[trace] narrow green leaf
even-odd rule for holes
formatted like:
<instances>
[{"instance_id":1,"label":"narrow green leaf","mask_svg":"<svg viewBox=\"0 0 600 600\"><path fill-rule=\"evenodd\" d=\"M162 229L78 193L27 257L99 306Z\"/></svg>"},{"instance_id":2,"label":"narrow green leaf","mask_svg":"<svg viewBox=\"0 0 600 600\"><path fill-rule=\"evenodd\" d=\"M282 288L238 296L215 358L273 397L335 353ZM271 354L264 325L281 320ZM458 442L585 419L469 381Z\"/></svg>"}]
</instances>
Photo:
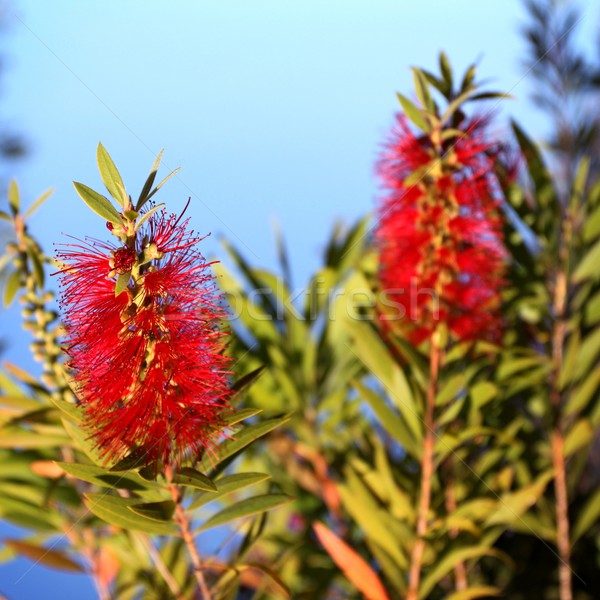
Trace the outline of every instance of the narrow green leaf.
<instances>
[{"instance_id":1,"label":"narrow green leaf","mask_svg":"<svg viewBox=\"0 0 600 600\"><path fill-rule=\"evenodd\" d=\"M583 507L580 509L574 522L571 541L573 545L591 529L600 518L600 489L598 489L587 499Z\"/></svg>"},{"instance_id":2,"label":"narrow green leaf","mask_svg":"<svg viewBox=\"0 0 600 600\"><path fill-rule=\"evenodd\" d=\"M80 197L81 197L91 210L107 221L117 224L121 223L121 218L119 214L107 198L83 184L77 182L73 182L75 188Z\"/></svg>"},{"instance_id":3,"label":"narrow green leaf","mask_svg":"<svg viewBox=\"0 0 600 600\"><path fill-rule=\"evenodd\" d=\"M177 527L172 523L166 523L147 518L132 511L130 508L140 504L139 499L127 498L123 498L103 493L89 493L84 495L84 502L87 508L95 515L106 522L124 529L130 529L158 535L174 535L177 531Z\"/></svg>"},{"instance_id":4,"label":"narrow green leaf","mask_svg":"<svg viewBox=\"0 0 600 600\"><path fill-rule=\"evenodd\" d=\"M54 192L54 188L50 188L39 196L30 206L25 213L25 219L27 219L35 213L43 204Z\"/></svg>"},{"instance_id":5,"label":"narrow green leaf","mask_svg":"<svg viewBox=\"0 0 600 600\"><path fill-rule=\"evenodd\" d=\"M550 470L540 475L534 482L513 492L509 492L502 495L498 503L498 509L486 519L485 525L489 527L500 524L509 524L518 519L526 511L537 502L539 498L544 492L548 483L553 478L553 472Z\"/></svg>"},{"instance_id":6,"label":"narrow green leaf","mask_svg":"<svg viewBox=\"0 0 600 600\"><path fill-rule=\"evenodd\" d=\"M228 459L233 457L244 448L253 442L289 420L291 415L266 420L257 424L245 427L231 438L226 440L220 444L213 454L205 456L198 466L200 471L205 472L212 468L217 472L221 470L219 466Z\"/></svg>"},{"instance_id":7,"label":"narrow green leaf","mask_svg":"<svg viewBox=\"0 0 600 600\"><path fill-rule=\"evenodd\" d=\"M34 431L27 431L22 429L13 431L7 430L5 427L0 438L0 448L20 449L24 450L48 448L60 448L64 446L71 446L69 438L61 435L41 434Z\"/></svg>"},{"instance_id":8,"label":"narrow green leaf","mask_svg":"<svg viewBox=\"0 0 600 600\"><path fill-rule=\"evenodd\" d=\"M211 479L191 467L184 467L174 474L173 483L180 485L184 485L206 491L218 491L218 489Z\"/></svg>"},{"instance_id":9,"label":"narrow green leaf","mask_svg":"<svg viewBox=\"0 0 600 600\"><path fill-rule=\"evenodd\" d=\"M420 129L425 132L431 131L431 127L423 115L423 113L411 100L399 93L396 94L406 116Z\"/></svg>"},{"instance_id":10,"label":"narrow green leaf","mask_svg":"<svg viewBox=\"0 0 600 600\"><path fill-rule=\"evenodd\" d=\"M422 105L431 113L434 109L434 104L429 89L427 80L421 70L415 67L412 67L415 90Z\"/></svg>"},{"instance_id":11,"label":"narrow green leaf","mask_svg":"<svg viewBox=\"0 0 600 600\"><path fill-rule=\"evenodd\" d=\"M263 409L255 408L246 408L242 409L236 409L227 414L223 418L223 426L230 427L244 420L248 419L261 413Z\"/></svg>"},{"instance_id":12,"label":"narrow green leaf","mask_svg":"<svg viewBox=\"0 0 600 600\"><path fill-rule=\"evenodd\" d=\"M471 400L476 408L481 408L490 401L497 395L498 391L497 387L491 382L483 381L485 382L478 382L470 388L470 394Z\"/></svg>"},{"instance_id":13,"label":"narrow green leaf","mask_svg":"<svg viewBox=\"0 0 600 600\"><path fill-rule=\"evenodd\" d=\"M419 592L419 599L423 599L427 598L438 582L452 570L457 564L468 560L485 556L489 556L508 560L505 554L493 548L488 548L483 545L478 545L472 547L460 548L460 547L453 549L442 558L437 560L433 567L424 577Z\"/></svg>"},{"instance_id":14,"label":"narrow green leaf","mask_svg":"<svg viewBox=\"0 0 600 600\"><path fill-rule=\"evenodd\" d=\"M437 394L435 402L437 407L443 406L457 397L461 392L465 393L466 379L463 374L457 374L449 379L442 387L438 394Z\"/></svg>"},{"instance_id":15,"label":"narrow green leaf","mask_svg":"<svg viewBox=\"0 0 600 600\"><path fill-rule=\"evenodd\" d=\"M141 192L137 203L136 204L135 208L138 212L148 199L148 196L152 189L162 157L164 150L161 150L154 161L149 174Z\"/></svg>"},{"instance_id":16,"label":"narrow green leaf","mask_svg":"<svg viewBox=\"0 0 600 600\"><path fill-rule=\"evenodd\" d=\"M83 410L79 405L59 399L53 396L50 396L50 401L61 411L69 418L76 423L81 423L84 417Z\"/></svg>"},{"instance_id":17,"label":"narrow green leaf","mask_svg":"<svg viewBox=\"0 0 600 600\"><path fill-rule=\"evenodd\" d=\"M22 540L4 539L4 543L16 553L33 561L37 564L42 564L47 567L63 571L84 573L85 569L79 564L65 555L64 553L51 549L42 547Z\"/></svg>"},{"instance_id":18,"label":"narrow green leaf","mask_svg":"<svg viewBox=\"0 0 600 600\"><path fill-rule=\"evenodd\" d=\"M162 186L172 177L181 170L181 167L178 167L178 168L174 170L161 181L152 191L148 196L146 200L148 200L159 191Z\"/></svg>"},{"instance_id":19,"label":"narrow green leaf","mask_svg":"<svg viewBox=\"0 0 600 600\"><path fill-rule=\"evenodd\" d=\"M237 474L229 475L222 477L214 482L217 487L218 492L206 492L201 494L194 500L190 506L191 510L199 508L209 503L222 498L229 494L264 481L270 478L270 475L259 473L239 473Z\"/></svg>"},{"instance_id":20,"label":"narrow green leaf","mask_svg":"<svg viewBox=\"0 0 600 600\"><path fill-rule=\"evenodd\" d=\"M452 118L454 114L462 104L466 101L474 94L475 90L473 88L465 91L451 101L448 105L440 120L441 123L446 123Z\"/></svg>"},{"instance_id":21,"label":"narrow green leaf","mask_svg":"<svg viewBox=\"0 0 600 600\"><path fill-rule=\"evenodd\" d=\"M279 507L292 501L293 497L283 494L267 494L244 499L237 503L222 510L211 517L198 528L197 533L214 527L225 524L233 520L261 513Z\"/></svg>"},{"instance_id":22,"label":"narrow green leaf","mask_svg":"<svg viewBox=\"0 0 600 600\"><path fill-rule=\"evenodd\" d=\"M128 197L125 190L125 186L117 168L109 154L100 142L97 149L97 162L99 171L102 179L108 191L118 204L119 203L125 210L128 204Z\"/></svg>"},{"instance_id":23,"label":"narrow green leaf","mask_svg":"<svg viewBox=\"0 0 600 600\"><path fill-rule=\"evenodd\" d=\"M464 92L471 88L473 84L476 72L476 65L471 65L465 73L461 86L460 92Z\"/></svg>"},{"instance_id":24,"label":"narrow green leaf","mask_svg":"<svg viewBox=\"0 0 600 600\"><path fill-rule=\"evenodd\" d=\"M97 466L78 463L56 462L59 467L68 474L83 481L88 482L100 487L114 489L122 489L138 493L148 490L157 490L161 488L158 483L146 481L134 472L124 472L118 473L110 471L109 469Z\"/></svg>"},{"instance_id":25,"label":"narrow green leaf","mask_svg":"<svg viewBox=\"0 0 600 600\"><path fill-rule=\"evenodd\" d=\"M575 283L579 283L588 278L596 280L600 277L600 240L591 247L577 266L572 276L572 281Z\"/></svg>"},{"instance_id":26,"label":"narrow green leaf","mask_svg":"<svg viewBox=\"0 0 600 600\"><path fill-rule=\"evenodd\" d=\"M236 396L241 393L258 379L264 371L265 367L266 366L262 365L261 366L240 378L233 384L232 389L234 396Z\"/></svg>"},{"instance_id":27,"label":"narrow green leaf","mask_svg":"<svg viewBox=\"0 0 600 600\"><path fill-rule=\"evenodd\" d=\"M10 223L14 222L13 221L13 220L9 214L4 211L1 211L0 209L0 219L4 220Z\"/></svg>"},{"instance_id":28,"label":"narrow green leaf","mask_svg":"<svg viewBox=\"0 0 600 600\"><path fill-rule=\"evenodd\" d=\"M117 279L115 286L115 297L119 296L120 294L128 289L128 285L131 278L131 271L126 272L118 274Z\"/></svg>"},{"instance_id":29,"label":"narrow green leaf","mask_svg":"<svg viewBox=\"0 0 600 600\"><path fill-rule=\"evenodd\" d=\"M417 443L409 429L402 419L392 408L388 406L384 399L379 395L365 386L360 381L354 381L353 384L362 397L371 407L377 416L381 424L388 433L403 447L413 456L420 458L422 451L421 447Z\"/></svg>"},{"instance_id":30,"label":"narrow green leaf","mask_svg":"<svg viewBox=\"0 0 600 600\"><path fill-rule=\"evenodd\" d=\"M175 503L170 500L165 500L167 501L139 504L126 507L135 514L149 519L154 521L165 522L169 522L175 512Z\"/></svg>"},{"instance_id":31,"label":"narrow green leaf","mask_svg":"<svg viewBox=\"0 0 600 600\"><path fill-rule=\"evenodd\" d=\"M440 71L443 80L445 84L445 88L449 93L453 88L453 80L452 71L450 63L446 54L442 51L439 55L439 61Z\"/></svg>"},{"instance_id":32,"label":"narrow green leaf","mask_svg":"<svg viewBox=\"0 0 600 600\"><path fill-rule=\"evenodd\" d=\"M583 447L589 444L593 436L594 430L589 420L584 418L582 418L575 423L569 431L565 439L564 446L564 456L566 460L573 454Z\"/></svg>"},{"instance_id":33,"label":"narrow green leaf","mask_svg":"<svg viewBox=\"0 0 600 600\"><path fill-rule=\"evenodd\" d=\"M487 598L495 596L502 596L502 590L496 587L488 586L474 586L454 593L447 597L446 600L474 600L478 598Z\"/></svg>"},{"instance_id":34,"label":"narrow green leaf","mask_svg":"<svg viewBox=\"0 0 600 600\"><path fill-rule=\"evenodd\" d=\"M143 214L140 219L136 222L135 231L138 231L145 222L157 211L164 207L165 205L164 203L160 203Z\"/></svg>"},{"instance_id":35,"label":"narrow green leaf","mask_svg":"<svg viewBox=\"0 0 600 600\"><path fill-rule=\"evenodd\" d=\"M15 215L19 212L20 206L20 194L18 185L15 179L11 179L8 189L8 196L9 206L13 215Z\"/></svg>"},{"instance_id":36,"label":"narrow green leaf","mask_svg":"<svg viewBox=\"0 0 600 600\"><path fill-rule=\"evenodd\" d=\"M16 270L9 275L6 281L4 292L4 306L8 308L14 299L16 294L20 287L21 277L20 271Z\"/></svg>"},{"instance_id":37,"label":"narrow green leaf","mask_svg":"<svg viewBox=\"0 0 600 600\"><path fill-rule=\"evenodd\" d=\"M42 289L44 285L44 268L42 263L42 259L38 252L35 248L29 247L27 249L27 253L31 263L34 276L35 284L38 289Z\"/></svg>"}]
</instances>

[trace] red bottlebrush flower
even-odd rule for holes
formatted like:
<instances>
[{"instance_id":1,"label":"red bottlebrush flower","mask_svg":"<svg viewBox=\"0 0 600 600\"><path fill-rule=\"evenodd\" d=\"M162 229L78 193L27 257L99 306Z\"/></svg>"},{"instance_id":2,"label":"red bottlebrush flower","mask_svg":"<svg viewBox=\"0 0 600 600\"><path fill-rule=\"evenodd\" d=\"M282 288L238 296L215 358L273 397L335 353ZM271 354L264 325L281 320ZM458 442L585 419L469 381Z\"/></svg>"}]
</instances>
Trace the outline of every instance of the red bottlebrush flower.
<instances>
[{"instance_id":1,"label":"red bottlebrush flower","mask_svg":"<svg viewBox=\"0 0 600 600\"><path fill-rule=\"evenodd\" d=\"M147 462L177 463L210 447L222 426L222 415L228 407L229 389L228 359L223 353L226 334L219 329L219 322L225 315L209 266L196 248L200 238L187 228L189 223L163 211L154 212L142 227L120 247L94 240L65 245L57 254L64 266L61 272L61 305L65 311L66 347L78 397L85 411L85 419L100 452L109 461L120 458L130 451L139 451ZM126 286L121 294L115 295L116 279L125 277Z\"/></svg>"},{"instance_id":2,"label":"red bottlebrush flower","mask_svg":"<svg viewBox=\"0 0 600 600\"><path fill-rule=\"evenodd\" d=\"M501 192L494 173L495 162L502 148L486 141L483 121L473 121L462 126L463 135L452 139L451 143L434 145L430 136L416 137L404 119L401 115L376 168L386 193L378 210L379 221L376 238L380 253L380 278L385 304L395 311L381 316L386 320L400 319L407 326L410 339L416 343L430 337L440 323L445 323L455 340L497 339L500 332L500 289L503 283L505 252L503 244L500 208Z\"/></svg>"}]
</instances>

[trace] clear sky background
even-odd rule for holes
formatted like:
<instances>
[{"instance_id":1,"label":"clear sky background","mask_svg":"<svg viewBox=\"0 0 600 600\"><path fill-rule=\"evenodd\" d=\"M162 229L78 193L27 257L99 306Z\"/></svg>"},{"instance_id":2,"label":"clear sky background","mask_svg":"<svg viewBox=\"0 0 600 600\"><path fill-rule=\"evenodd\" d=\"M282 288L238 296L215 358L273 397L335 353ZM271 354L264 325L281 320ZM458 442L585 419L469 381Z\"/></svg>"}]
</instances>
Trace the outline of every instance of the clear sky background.
<instances>
[{"instance_id":1,"label":"clear sky background","mask_svg":"<svg viewBox=\"0 0 600 600\"><path fill-rule=\"evenodd\" d=\"M78 198L70 181L77 180L102 190L94 159L97 142L102 141L118 165L131 195L138 194L156 153L165 148L163 175L181 165L182 171L156 198L177 213L192 196L189 213L195 230L213 235L203 243L204 254L221 259L220 236L228 237L254 265L275 267L272 220L279 221L289 247L297 287L320 265L320 254L336 219L350 223L372 210L378 191L372 167L398 108L395 91L412 95L411 64L436 71L438 51L444 49L460 75L471 62L478 61L480 79L490 80L489 88L513 94L516 100L489 103L485 108L498 110L495 131L505 135L509 116L516 117L535 138L543 134L545 123L526 99L530 90L522 63L525 45L518 32L526 16L520 0L371 0L259 0L181 1L11 0L5 16L0 53L6 65L0 84L0 115L27 138L30 152L13 170L27 203L50 186L57 192L30 223L48 252L63 232L79 237L107 235L103 224ZM39 597L84 600L95 597L91 584L80 576L61 576L22 559L8 567L0 565L0 592L15 600ZM0 312L0 335L7 344L5 359L29 366L25 352L28 340L18 327L18 311ZM598 11L587 6L581 26L583 37L597 25ZM8 531L0 527L0 540Z\"/></svg>"}]
</instances>

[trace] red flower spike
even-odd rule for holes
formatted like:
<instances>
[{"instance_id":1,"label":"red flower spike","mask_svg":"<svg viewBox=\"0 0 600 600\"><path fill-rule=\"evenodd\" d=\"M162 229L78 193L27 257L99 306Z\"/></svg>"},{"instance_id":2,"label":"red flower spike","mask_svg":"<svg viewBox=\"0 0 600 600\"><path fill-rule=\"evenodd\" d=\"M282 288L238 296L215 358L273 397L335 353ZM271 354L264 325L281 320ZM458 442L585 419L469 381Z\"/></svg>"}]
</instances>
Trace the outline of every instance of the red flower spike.
<instances>
[{"instance_id":1,"label":"red flower spike","mask_svg":"<svg viewBox=\"0 0 600 600\"><path fill-rule=\"evenodd\" d=\"M62 292L61 297L67 331L66 348L79 399L85 411L85 419L100 452L109 463L134 450L144 455L147 463L177 464L211 447L222 428L222 414L228 409L229 389L229 360L223 353L227 335L218 327L225 314L210 268L196 248L200 238L187 228L188 222L162 211L154 213L127 246L117 247L95 240L66 245L58 252L58 258L66 266L60 271ZM115 296L116 276L131 271L132 276L125 292Z\"/></svg>"},{"instance_id":2,"label":"red flower spike","mask_svg":"<svg viewBox=\"0 0 600 600\"><path fill-rule=\"evenodd\" d=\"M443 321L455 340L498 339L501 331L500 298L506 253L503 245L501 217L499 207L502 197L494 172L504 148L485 139L485 120L475 120L462 126L465 136L453 138L454 145L436 149L428 136L416 137L401 115L376 168L386 193L379 207L379 222L376 237L380 252L380 280L387 307L393 307L394 311L380 316L387 321L401 320L414 344L430 337L439 324ZM416 169L426 169L418 181L406 181Z\"/></svg>"}]
</instances>

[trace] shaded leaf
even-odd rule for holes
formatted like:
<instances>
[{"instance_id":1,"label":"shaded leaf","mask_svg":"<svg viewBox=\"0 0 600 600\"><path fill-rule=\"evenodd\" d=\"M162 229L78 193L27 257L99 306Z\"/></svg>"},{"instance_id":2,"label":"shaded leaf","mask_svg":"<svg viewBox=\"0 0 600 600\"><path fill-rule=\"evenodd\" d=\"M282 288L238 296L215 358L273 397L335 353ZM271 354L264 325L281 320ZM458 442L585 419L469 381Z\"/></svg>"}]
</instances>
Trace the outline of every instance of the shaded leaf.
<instances>
[{"instance_id":1,"label":"shaded leaf","mask_svg":"<svg viewBox=\"0 0 600 600\"><path fill-rule=\"evenodd\" d=\"M37 564L42 564L50 568L64 571L85 573L85 569L79 564L65 555L65 554L56 550L46 548L20 540L8 539L3 539L4 543L17 553L30 559Z\"/></svg>"}]
</instances>

